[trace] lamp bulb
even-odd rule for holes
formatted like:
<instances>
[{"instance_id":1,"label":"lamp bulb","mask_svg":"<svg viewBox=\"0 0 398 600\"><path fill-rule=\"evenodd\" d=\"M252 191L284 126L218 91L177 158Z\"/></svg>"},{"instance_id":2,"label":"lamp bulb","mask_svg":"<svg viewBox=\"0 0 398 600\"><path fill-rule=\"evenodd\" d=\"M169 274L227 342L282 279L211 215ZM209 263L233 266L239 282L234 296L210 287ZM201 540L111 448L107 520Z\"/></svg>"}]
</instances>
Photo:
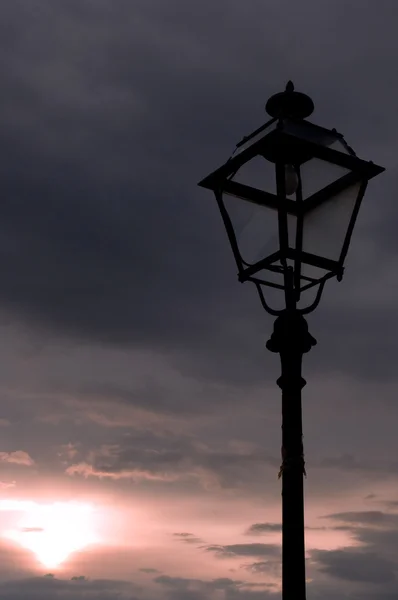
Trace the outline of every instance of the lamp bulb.
<instances>
[{"instance_id":1,"label":"lamp bulb","mask_svg":"<svg viewBox=\"0 0 398 600\"><path fill-rule=\"evenodd\" d=\"M299 182L298 176L296 170L292 164L286 164L285 167L285 192L287 196L294 195L297 190Z\"/></svg>"}]
</instances>

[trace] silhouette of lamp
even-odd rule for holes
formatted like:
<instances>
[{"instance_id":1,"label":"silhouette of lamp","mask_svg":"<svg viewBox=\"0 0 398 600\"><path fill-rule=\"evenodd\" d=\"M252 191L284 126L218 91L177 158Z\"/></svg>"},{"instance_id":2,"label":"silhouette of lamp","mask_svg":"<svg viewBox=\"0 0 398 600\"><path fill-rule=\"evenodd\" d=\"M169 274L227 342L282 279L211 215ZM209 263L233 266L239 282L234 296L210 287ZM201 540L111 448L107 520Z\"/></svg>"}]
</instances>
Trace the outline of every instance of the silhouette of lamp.
<instances>
[{"instance_id":1,"label":"silhouette of lamp","mask_svg":"<svg viewBox=\"0 0 398 600\"><path fill-rule=\"evenodd\" d=\"M227 162L203 179L198 185L214 192L237 266L239 282L254 282L265 311L276 317L273 334L267 344L268 350L280 354L282 375L277 382L282 391L282 464L280 474L282 481L282 600L305 600L304 496L303 492L304 458L302 439L301 391L306 382L301 375L302 356L317 342L309 333L304 315L313 311L319 303L326 281L334 277L341 282L344 271L344 263L357 217L369 180L383 172L384 168L359 158L337 130L318 126L306 120L314 111L314 104L308 96L295 90L291 81L285 91L274 95L267 101L266 110L272 119L237 144L234 152ZM271 307L267 295L271 288L278 290L283 300L282 308Z\"/></svg>"}]
</instances>

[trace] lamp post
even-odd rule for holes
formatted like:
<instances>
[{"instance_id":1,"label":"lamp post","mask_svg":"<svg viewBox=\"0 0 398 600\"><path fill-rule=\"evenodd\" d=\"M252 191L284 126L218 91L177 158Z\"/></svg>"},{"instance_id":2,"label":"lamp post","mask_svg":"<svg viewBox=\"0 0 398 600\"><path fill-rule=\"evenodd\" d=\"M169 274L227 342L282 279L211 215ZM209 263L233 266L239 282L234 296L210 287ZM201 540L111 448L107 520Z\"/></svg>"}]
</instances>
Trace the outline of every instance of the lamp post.
<instances>
[{"instance_id":1,"label":"lamp post","mask_svg":"<svg viewBox=\"0 0 398 600\"><path fill-rule=\"evenodd\" d=\"M344 270L344 263L359 210L369 180L385 170L381 167L360 159L338 131L318 126L306 120L314 110L313 101L306 95L296 91L290 81L285 91L274 95L267 102L266 109L271 119L238 143L232 156L219 168L203 179L198 185L214 192L238 269L239 282L254 282L264 309L276 318L273 333L266 346L269 351L281 354L281 376L277 382L282 391L282 463L280 473L282 483L282 600L306 600L304 525L304 500L303 477L305 473L302 428L301 390L306 383L301 374L302 357L317 342L309 333L305 315L313 311L319 303L326 281L334 277L341 282ZM268 288L279 289L284 301L282 308L272 308L264 292ZM256 185L250 185L250 175L256 175Z\"/></svg>"}]
</instances>

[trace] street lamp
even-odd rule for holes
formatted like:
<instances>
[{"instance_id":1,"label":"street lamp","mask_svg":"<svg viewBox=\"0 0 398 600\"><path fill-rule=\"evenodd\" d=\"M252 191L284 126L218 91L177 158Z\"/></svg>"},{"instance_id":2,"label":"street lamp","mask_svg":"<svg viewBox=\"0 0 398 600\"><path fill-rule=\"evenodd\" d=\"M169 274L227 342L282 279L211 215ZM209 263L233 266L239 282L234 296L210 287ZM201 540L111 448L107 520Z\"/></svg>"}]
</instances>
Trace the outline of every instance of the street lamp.
<instances>
[{"instance_id":1,"label":"street lamp","mask_svg":"<svg viewBox=\"0 0 398 600\"><path fill-rule=\"evenodd\" d=\"M305 474L302 429L301 391L306 383L301 374L302 356L317 342L309 333L304 315L313 311L319 303L326 280L336 277L341 282L344 270L344 263L359 210L369 180L385 170L381 167L359 158L340 133L316 125L306 120L314 110L313 101L306 95L295 91L291 81L284 92L273 95L265 105L271 120L238 143L232 156L219 168L203 179L198 185L214 192L236 262L240 282L251 281L256 285L263 308L276 318L273 335L266 345L271 352L280 353L281 375L277 382L282 391L282 463L280 474L282 481L282 600L305 600L305 567L303 478ZM280 290L284 301L283 308L277 309L270 306L265 293L266 287ZM309 303L304 300L312 290L313 296ZM256 178L255 187L251 184L250 177Z\"/></svg>"}]
</instances>

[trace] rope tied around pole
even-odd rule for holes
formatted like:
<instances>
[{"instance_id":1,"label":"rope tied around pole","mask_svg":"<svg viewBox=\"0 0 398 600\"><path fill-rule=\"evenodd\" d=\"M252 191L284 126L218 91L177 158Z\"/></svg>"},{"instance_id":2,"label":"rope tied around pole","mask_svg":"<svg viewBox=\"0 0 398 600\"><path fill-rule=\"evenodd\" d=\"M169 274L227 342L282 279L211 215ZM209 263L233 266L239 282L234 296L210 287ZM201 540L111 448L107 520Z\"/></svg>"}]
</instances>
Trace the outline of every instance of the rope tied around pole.
<instances>
[{"instance_id":1,"label":"rope tied around pole","mask_svg":"<svg viewBox=\"0 0 398 600\"><path fill-rule=\"evenodd\" d=\"M304 454L301 454L301 456L295 456L289 457L284 447L282 447L282 463L278 475L278 481L282 476L283 472L291 468L296 468L300 469L304 476L307 477L305 466Z\"/></svg>"}]
</instances>

